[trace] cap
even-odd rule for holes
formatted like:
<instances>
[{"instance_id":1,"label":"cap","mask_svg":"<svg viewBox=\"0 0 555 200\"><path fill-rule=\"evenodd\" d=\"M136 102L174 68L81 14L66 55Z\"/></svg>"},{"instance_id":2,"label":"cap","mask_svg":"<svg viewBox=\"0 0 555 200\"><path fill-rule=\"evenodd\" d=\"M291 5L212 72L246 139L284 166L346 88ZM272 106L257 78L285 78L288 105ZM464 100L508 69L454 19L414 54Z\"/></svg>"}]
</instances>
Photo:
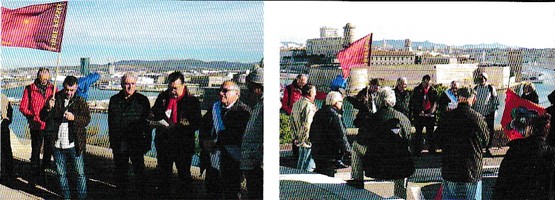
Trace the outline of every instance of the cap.
<instances>
[{"instance_id":1,"label":"cap","mask_svg":"<svg viewBox=\"0 0 555 200\"><path fill-rule=\"evenodd\" d=\"M263 85L264 81L264 72L263 68L256 68L247 76L247 80L251 82Z\"/></svg>"}]
</instances>

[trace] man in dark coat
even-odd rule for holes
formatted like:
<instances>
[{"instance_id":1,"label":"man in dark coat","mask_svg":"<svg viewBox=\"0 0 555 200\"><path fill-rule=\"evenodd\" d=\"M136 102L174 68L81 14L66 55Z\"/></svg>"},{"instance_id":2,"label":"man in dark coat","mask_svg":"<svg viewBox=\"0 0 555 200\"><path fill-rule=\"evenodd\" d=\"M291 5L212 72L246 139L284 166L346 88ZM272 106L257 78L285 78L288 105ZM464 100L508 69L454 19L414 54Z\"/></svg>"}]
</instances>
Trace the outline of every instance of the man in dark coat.
<instances>
[{"instance_id":1,"label":"man in dark coat","mask_svg":"<svg viewBox=\"0 0 555 200\"><path fill-rule=\"evenodd\" d=\"M409 119L402 113L392 108L396 103L395 92L389 87L384 87L378 91L376 98L378 106L378 111L365 121L365 132L357 135L356 140L353 144L352 161L352 176L355 186L361 188L363 177L363 167L366 172L366 176L369 177L383 179L393 179L395 183L394 194L399 197L406 197L406 192L404 183L404 179L414 172L414 163L408 144L410 137L411 124Z\"/></svg>"},{"instance_id":2,"label":"man in dark coat","mask_svg":"<svg viewBox=\"0 0 555 200\"><path fill-rule=\"evenodd\" d=\"M175 161L178 172L182 192L187 192L191 187L192 178L190 169L193 155L195 151L195 133L200 127L201 114L200 101L188 92L184 80L184 76L181 72L177 71L170 74L167 79L169 89L159 94L152 109L153 117L150 125L156 127L155 138L155 145L157 153L157 157L159 176L159 190L164 194L168 195L171 183L171 176L173 172L173 164Z\"/></svg>"},{"instance_id":3,"label":"man in dark coat","mask_svg":"<svg viewBox=\"0 0 555 200\"><path fill-rule=\"evenodd\" d=\"M552 116L552 117L555 116L555 90L548 95L548 99L551 104L552 105L546 108L546 112ZM546 139L547 143L552 146L555 146L555 125L553 125L549 130L549 132Z\"/></svg>"},{"instance_id":4,"label":"man in dark coat","mask_svg":"<svg viewBox=\"0 0 555 200\"><path fill-rule=\"evenodd\" d=\"M144 161L144 154L150 149L152 138L151 130L146 120L150 112L150 103L147 97L136 91L136 85L137 78L134 73L128 72L122 76L121 81L122 90L118 94L114 95L110 98L108 113L108 118L110 147L113 153L114 163L116 169L115 173L116 185L120 191L121 198L125 198L126 194L128 176L129 160L131 160L133 171L138 181L137 186L142 185L143 179L143 174L145 166Z\"/></svg>"},{"instance_id":5,"label":"man in dark coat","mask_svg":"<svg viewBox=\"0 0 555 200\"><path fill-rule=\"evenodd\" d=\"M480 114L470 108L475 99L475 92L472 88L463 87L458 90L458 107L452 111L448 112L440 119L437 131L439 140L443 145L442 159L443 199L481 199L482 167L483 166L482 159L483 157L481 149L487 145L489 138L489 131L484 117Z\"/></svg>"},{"instance_id":6,"label":"man in dark coat","mask_svg":"<svg viewBox=\"0 0 555 200\"><path fill-rule=\"evenodd\" d=\"M241 169L245 177L248 194L248 199L263 199L263 158L264 154L263 147L264 134L263 133L264 127L263 122L264 112L263 96L264 72L263 68L255 68L247 77L247 87L252 94L250 102L252 106L251 115L242 140L241 151Z\"/></svg>"},{"instance_id":7,"label":"man in dark coat","mask_svg":"<svg viewBox=\"0 0 555 200\"><path fill-rule=\"evenodd\" d=\"M346 137L346 128L341 116L342 112L343 98L339 92L332 91L328 93L325 104L327 104L315 113L310 129L309 138L311 138L313 159L314 159L316 166L314 172L334 177L335 172L338 167L345 167L341 160L343 156L349 155L351 151L351 147Z\"/></svg>"},{"instance_id":8,"label":"man in dark coat","mask_svg":"<svg viewBox=\"0 0 555 200\"><path fill-rule=\"evenodd\" d=\"M536 111L520 108L514 111L513 122L510 123L511 128L516 130L524 137L513 140L508 143L509 149L504 157L499 169L499 173L493 190L492 199L549 199L553 192L553 188L549 186L553 182L552 176L555 165L554 161L555 155L555 149L546 143L545 138L550 120L550 115L539 116Z\"/></svg>"},{"instance_id":9,"label":"man in dark coat","mask_svg":"<svg viewBox=\"0 0 555 200\"><path fill-rule=\"evenodd\" d=\"M5 94L1 93L1 105L0 110L1 116L0 121L1 119L1 130L0 147L1 145L0 152L1 156L0 163L1 164L0 168L1 178L5 180L13 178L13 154L11 146L10 133L9 125L10 125L13 119L13 109L10 102Z\"/></svg>"},{"instance_id":10,"label":"man in dark coat","mask_svg":"<svg viewBox=\"0 0 555 200\"><path fill-rule=\"evenodd\" d=\"M234 81L225 81L220 88L220 99L211 106L203 118L203 126L201 129L200 141L202 146L201 159L201 170L206 169L206 179L205 177L206 190L212 198L221 199L240 199L241 182L243 177L240 168L241 160L241 147L242 139L248 123L250 115L250 108L245 104L239 100L240 92L239 86Z\"/></svg>"},{"instance_id":11,"label":"man in dark coat","mask_svg":"<svg viewBox=\"0 0 555 200\"><path fill-rule=\"evenodd\" d=\"M428 144L428 153L435 153L436 149L434 138L434 127L436 118L435 117L436 103L438 99L438 95L436 90L432 86L430 82L432 78L428 75L425 75L422 79L421 84L414 88L411 98L410 106L414 120L413 123L416 129L415 134L412 140L413 155L420 156L422 148L423 138L422 136L424 127L426 128L426 140Z\"/></svg>"},{"instance_id":12,"label":"man in dark coat","mask_svg":"<svg viewBox=\"0 0 555 200\"><path fill-rule=\"evenodd\" d=\"M69 173L68 169L72 169L76 171L77 176L77 183L78 199L86 199L87 193L87 179L85 174L84 159L86 148L86 127L90 122L90 112L87 102L81 97L75 95L78 87L77 78L73 76L67 76L63 83L64 90L56 93L55 99L50 98L40 113L41 120L45 122L46 125L44 130L45 138L52 138L53 153L55 160L57 172L60 179L60 186L63 198L67 199L71 198L68 179L67 175L74 173ZM74 166L70 168L66 165L71 162Z\"/></svg>"}]
</instances>

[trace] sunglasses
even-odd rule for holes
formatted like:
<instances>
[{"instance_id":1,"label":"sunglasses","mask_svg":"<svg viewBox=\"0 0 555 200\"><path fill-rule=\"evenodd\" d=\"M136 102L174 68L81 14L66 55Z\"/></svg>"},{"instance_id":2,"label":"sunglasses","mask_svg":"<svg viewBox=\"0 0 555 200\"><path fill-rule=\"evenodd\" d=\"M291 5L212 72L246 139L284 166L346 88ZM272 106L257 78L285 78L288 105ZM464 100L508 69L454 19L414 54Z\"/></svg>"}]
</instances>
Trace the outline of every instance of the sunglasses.
<instances>
[{"instance_id":1,"label":"sunglasses","mask_svg":"<svg viewBox=\"0 0 555 200\"><path fill-rule=\"evenodd\" d=\"M223 88L219 91L221 92L224 93L228 93L227 92L235 90L236 89L232 89Z\"/></svg>"}]
</instances>

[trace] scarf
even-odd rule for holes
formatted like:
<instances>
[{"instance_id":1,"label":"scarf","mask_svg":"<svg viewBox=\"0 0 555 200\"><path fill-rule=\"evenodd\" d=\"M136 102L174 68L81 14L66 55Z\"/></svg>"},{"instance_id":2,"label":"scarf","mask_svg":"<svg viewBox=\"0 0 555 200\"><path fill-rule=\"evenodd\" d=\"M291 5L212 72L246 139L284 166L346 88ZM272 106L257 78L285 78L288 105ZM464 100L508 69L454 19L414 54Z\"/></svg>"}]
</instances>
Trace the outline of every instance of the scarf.
<instances>
[{"instance_id":1,"label":"scarf","mask_svg":"<svg viewBox=\"0 0 555 200\"><path fill-rule=\"evenodd\" d=\"M171 115L169 116L169 120L175 124L177 124L177 102L181 100L185 95L185 88L184 91L182 95L176 98L170 98L167 106L167 110L171 110Z\"/></svg>"},{"instance_id":2,"label":"scarf","mask_svg":"<svg viewBox=\"0 0 555 200\"><path fill-rule=\"evenodd\" d=\"M451 89L449 89L445 91L445 93L450 100L451 102L448 103L448 108L451 109L455 109L457 107L458 103L458 99L456 95L455 95Z\"/></svg>"},{"instance_id":3,"label":"scarf","mask_svg":"<svg viewBox=\"0 0 555 200\"><path fill-rule=\"evenodd\" d=\"M217 139L217 137L219 132L225 130L225 128L222 117L221 109L222 105L221 106L221 101L218 101L214 103L212 108L213 126L215 131L215 135Z\"/></svg>"},{"instance_id":4,"label":"scarf","mask_svg":"<svg viewBox=\"0 0 555 200\"><path fill-rule=\"evenodd\" d=\"M43 96L46 95L46 91L49 84L47 83L46 85L42 85L37 78L36 80L35 78L35 84L37 87L39 91Z\"/></svg>"},{"instance_id":5,"label":"scarf","mask_svg":"<svg viewBox=\"0 0 555 200\"><path fill-rule=\"evenodd\" d=\"M429 99L428 94L430 87L429 85L427 88L423 88L423 101L422 105L423 107L423 111L427 111L427 110L431 109L431 104Z\"/></svg>"}]
</instances>

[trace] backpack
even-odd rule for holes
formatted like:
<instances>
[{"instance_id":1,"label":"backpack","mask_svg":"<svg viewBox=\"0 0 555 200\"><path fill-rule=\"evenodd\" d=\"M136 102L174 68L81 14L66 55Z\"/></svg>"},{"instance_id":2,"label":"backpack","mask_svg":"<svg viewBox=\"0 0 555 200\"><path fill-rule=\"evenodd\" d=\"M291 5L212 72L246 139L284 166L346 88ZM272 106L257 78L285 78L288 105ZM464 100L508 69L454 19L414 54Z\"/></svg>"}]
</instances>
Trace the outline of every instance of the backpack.
<instances>
[{"instance_id":1,"label":"backpack","mask_svg":"<svg viewBox=\"0 0 555 200\"><path fill-rule=\"evenodd\" d=\"M365 172L365 176L380 179L384 179L388 180L395 179L406 178L412 175L415 171L415 163L409 149L408 140L401 137L399 133L401 129L400 119L390 119L383 123L377 123L376 131L372 139L367 146L367 151L363 158L363 167ZM400 130L395 132L394 130Z\"/></svg>"},{"instance_id":2,"label":"backpack","mask_svg":"<svg viewBox=\"0 0 555 200\"><path fill-rule=\"evenodd\" d=\"M340 88L345 89L347 85L347 79L344 79L342 75L337 75L335 79L332 82L330 86L331 91L339 91Z\"/></svg>"}]
</instances>

